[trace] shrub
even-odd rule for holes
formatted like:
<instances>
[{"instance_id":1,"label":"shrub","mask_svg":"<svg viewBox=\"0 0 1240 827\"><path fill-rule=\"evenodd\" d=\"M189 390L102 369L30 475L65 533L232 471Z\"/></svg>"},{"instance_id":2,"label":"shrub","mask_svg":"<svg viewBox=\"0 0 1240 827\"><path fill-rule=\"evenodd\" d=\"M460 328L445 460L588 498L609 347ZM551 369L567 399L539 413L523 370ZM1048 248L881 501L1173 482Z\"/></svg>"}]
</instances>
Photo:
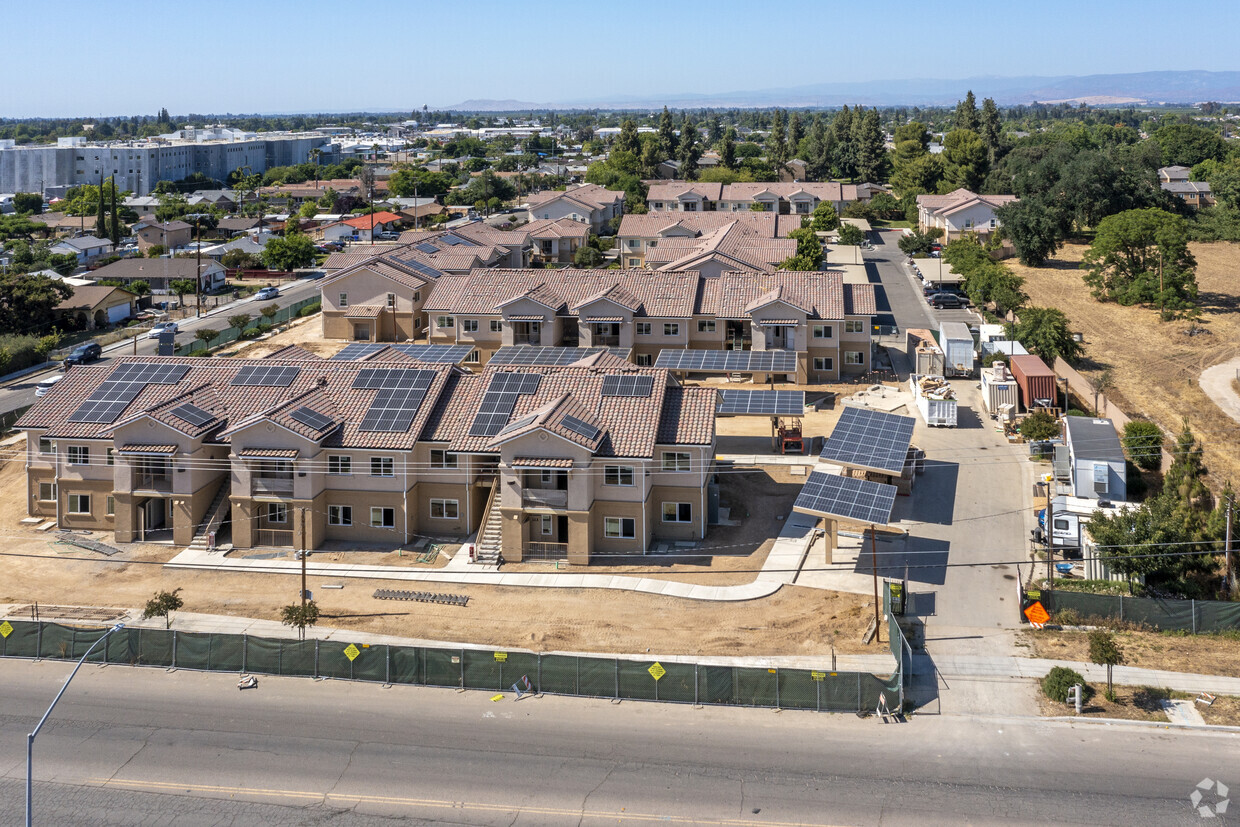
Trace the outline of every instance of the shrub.
<instances>
[{"instance_id":1,"label":"shrub","mask_svg":"<svg viewBox=\"0 0 1240 827\"><path fill-rule=\"evenodd\" d=\"M1068 691L1077 684L1087 687L1085 680L1080 674L1069 668L1056 666L1043 678L1041 684L1043 692L1049 699L1061 703L1068 703Z\"/></svg>"},{"instance_id":2,"label":"shrub","mask_svg":"<svg viewBox=\"0 0 1240 827\"><path fill-rule=\"evenodd\" d=\"M319 313L321 310L321 302L314 302L316 303L309 304L301 308L297 313L297 317L305 317Z\"/></svg>"},{"instance_id":3,"label":"shrub","mask_svg":"<svg viewBox=\"0 0 1240 827\"><path fill-rule=\"evenodd\" d=\"M1075 609L1069 608L1063 608L1055 611L1052 617L1052 621L1059 626L1077 626L1081 624L1081 619L1080 615Z\"/></svg>"},{"instance_id":4,"label":"shrub","mask_svg":"<svg viewBox=\"0 0 1240 827\"><path fill-rule=\"evenodd\" d=\"M1020 427L1020 434L1027 440L1031 441L1047 439L1058 436L1060 432L1059 425L1055 418L1045 411L1036 411L1024 419Z\"/></svg>"},{"instance_id":5,"label":"shrub","mask_svg":"<svg viewBox=\"0 0 1240 827\"><path fill-rule=\"evenodd\" d=\"M1163 435L1159 426L1153 422L1133 420L1125 424L1122 441L1128 457L1136 466L1145 470L1158 470L1161 466L1161 455Z\"/></svg>"}]
</instances>

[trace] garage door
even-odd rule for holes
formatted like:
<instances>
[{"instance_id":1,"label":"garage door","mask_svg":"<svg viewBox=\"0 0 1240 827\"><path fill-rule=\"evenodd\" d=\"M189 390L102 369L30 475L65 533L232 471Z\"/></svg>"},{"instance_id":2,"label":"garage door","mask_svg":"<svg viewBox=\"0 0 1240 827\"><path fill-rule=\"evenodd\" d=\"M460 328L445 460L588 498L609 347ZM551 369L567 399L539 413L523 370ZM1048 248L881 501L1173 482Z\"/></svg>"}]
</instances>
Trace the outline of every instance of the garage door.
<instances>
[{"instance_id":1,"label":"garage door","mask_svg":"<svg viewBox=\"0 0 1240 827\"><path fill-rule=\"evenodd\" d=\"M126 304L119 304L108 309L107 314L109 323L116 324L130 315L130 305Z\"/></svg>"}]
</instances>

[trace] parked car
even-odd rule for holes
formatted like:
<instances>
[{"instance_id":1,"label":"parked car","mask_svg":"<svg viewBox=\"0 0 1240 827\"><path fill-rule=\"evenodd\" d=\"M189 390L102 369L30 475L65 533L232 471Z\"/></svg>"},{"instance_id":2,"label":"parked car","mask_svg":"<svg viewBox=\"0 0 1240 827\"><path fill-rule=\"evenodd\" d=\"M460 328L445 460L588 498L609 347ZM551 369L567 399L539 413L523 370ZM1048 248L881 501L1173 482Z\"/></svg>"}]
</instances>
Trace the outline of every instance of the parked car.
<instances>
[{"instance_id":1,"label":"parked car","mask_svg":"<svg viewBox=\"0 0 1240 827\"><path fill-rule=\"evenodd\" d=\"M156 323L148 333L146 338L151 338L158 339L165 330L171 330L174 335L179 333L179 328L176 322L165 321Z\"/></svg>"},{"instance_id":2,"label":"parked car","mask_svg":"<svg viewBox=\"0 0 1240 827\"><path fill-rule=\"evenodd\" d=\"M57 374L40 382L36 387L35 393L36 397L43 397L53 389L57 383L64 379L64 374Z\"/></svg>"},{"instance_id":3,"label":"parked car","mask_svg":"<svg viewBox=\"0 0 1240 827\"><path fill-rule=\"evenodd\" d=\"M400 233L392 231L385 231L378 233L377 237L381 240L398 240L400 236Z\"/></svg>"},{"instance_id":4,"label":"parked car","mask_svg":"<svg viewBox=\"0 0 1240 827\"><path fill-rule=\"evenodd\" d=\"M343 245L337 242L327 241L320 245L325 251L332 252L338 252L343 249Z\"/></svg>"},{"instance_id":5,"label":"parked car","mask_svg":"<svg viewBox=\"0 0 1240 827\"><path fill-rule=\"evenodd\" d=\"M100 358L102 354L102 350L99 344L91 342L79 346L72 351L63 361L62 366L66 370L74 365L85 364Z\"/></svg>"},{"instance_id":6,"label":"parked car","mask_svg":"<svg viewBox=\"0 0 1240 827\"><path fill-rule=\"evenodd\" d=\"M966 305L961 298L953 293L940 292L932 294L928 299L929 306L938 309L953 308L960 308Z\"/></svg>"},{"instance_id":7,"label":"parked car","mask_svg":"<svg viewBox=\"0 0 1240 827\"><path fill-rule=\"evenodd\" d=\"M255 296L256 300L262 301L277 298L280 294L279 288L274 286L268 286L259 290Z\"/></svg>"}]
</instances>

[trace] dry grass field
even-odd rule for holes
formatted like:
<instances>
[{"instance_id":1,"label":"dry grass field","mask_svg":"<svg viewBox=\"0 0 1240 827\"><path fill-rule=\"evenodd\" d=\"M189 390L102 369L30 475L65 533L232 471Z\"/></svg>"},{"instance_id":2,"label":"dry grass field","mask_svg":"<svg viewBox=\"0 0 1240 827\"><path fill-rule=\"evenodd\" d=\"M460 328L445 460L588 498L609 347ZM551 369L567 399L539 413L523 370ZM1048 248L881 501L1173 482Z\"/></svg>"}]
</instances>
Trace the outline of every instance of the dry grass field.
<instances>
[{"instance_id":1,"label":"dry grass field","mask_svg":"<svg viewBox=\"0 0 1240 827\"><path fill-rule=\"evenodd\" d=\"M1219 410L1197 385L1202 370L1240 354L1240 245L1219 243L1189 245L1198 262L1197 279L1201 296L1205 334L1188 336L1186 322L1162 322L1155 310L1097 302L1083 282L1078 265L1088 247L1068 244L1043 267L1030 268L1011 261L1012 269L1026 279L1025 287L1033 305L1060 308L1071 320L1073 329L1084 334L1086 359L1078 369L1088 377L1110 368L1114 385L1106 394L1128 414L1145 417L1159 424L1169 435L1177 433L1185 416L1205 450L1205 458L1217 490L1225 481L1240 482L1240 426Z\"/></svg>"}]
</instances>

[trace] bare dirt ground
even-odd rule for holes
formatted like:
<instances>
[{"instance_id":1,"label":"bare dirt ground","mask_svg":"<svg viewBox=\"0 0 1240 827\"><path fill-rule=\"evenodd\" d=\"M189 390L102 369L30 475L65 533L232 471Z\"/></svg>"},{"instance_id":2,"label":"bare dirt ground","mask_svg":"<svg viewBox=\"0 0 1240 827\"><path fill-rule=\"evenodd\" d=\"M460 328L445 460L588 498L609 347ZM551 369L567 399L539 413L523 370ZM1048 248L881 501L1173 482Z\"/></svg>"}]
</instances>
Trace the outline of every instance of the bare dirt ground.
<instances>
[{"instance_id":1,"label":"bare dirt ground","mask_svg":"<svg viewBox=\"0 0 1240 827\"><path fill-rule=\"evenodd\" d=\"M322 320L320 315L316 314L295 321L285 330L264 339L243 343L238 347L220 354L236 358L256 359L265 357L286 346L297 345L320 356L329 357L342 350L346 342L334 340L324 340L322 333Z\"/></svg>"},{"instance_id":2,"label":"bare dirt ground","mask_svg":"<svg viewBox=\"0 0 1240 827\"><path fill-rule=\"evenodd\" d=\"M1190 693L1174 691L1151 687L1114 686L1114 702L1104 697L1105 683L1092 685L1095 694L1083 705L1081 717L1110 718L1167 723L1169 719L1160 706L1160 701L1164 699L1186 700L1193 701L1196 696ZM1234 726L1240 724L1240 698L1219 695L1211 706L1195 703L1195 707L1208 725ZM1039 686L1037 693L1041 714L1050 717L1075 716L1074 706L1070 704L1061 704L1047 698Z\"/></svg>"},{"instance_id":3,"label":"bare dirt ground","mask_svg":"<svg viewBox=\"0 0 1240 827\"><path fill-rule=\"evenodd\" d=\"M1179 432L1185 416L1205 450L1205 460L1218 490L1225 480L1240 480L1240 427L1220 410L1199 388L1198 376L1206 368L1240 354L1240 285L1235 274L1240 265L1240 245L1221 242L1189 245L1198 262L1197 279L1202 300L1203 322L1208 334L1187 336L1187 322L1160 322L1157 311L1096 301L1083 283L1078 265L1088 247L1068 244L1045 266L1033 269L1010 261L1013 270L1026 279L1025 287L1034 305L1058 308L1067 314L1074 329L1084 333L1086 363L1077 369L1091 377L1110 367L1115 385L1106 394L1127 413L1147 417L1172 435Z\"/></svg>"},{"instance_id":4,"label":"bare dirt ground","mask_svg":"<svg viewBox=\"0 0 1240 827\"><path fill-rule=\"evenodd\" d=\"M1240 642L1233 638L1213 635L1172 635L1155 632L1115 631L1114 636L1125 657L1125 665L1160 670L1240 677L1240 660L1236 656L1240 649ZM1021 635L1021 640L1032 649L1031 657L1088 662L1088 632L1046 630L1030 630Z\"/></svg>"},{"instance_id":5,"label":"bare dirt ground","mask_svg":"<svg viewBox=\"0 0 1240 827\"><path fill-rule=\"evenodd\" d=\"M861 645L861 637L873 609L863 596L787 586L771 597L739 604L697 602L636 593L586 589L543 590L438 584L437 592L470 595L467 607L420 603L402 607L372 598L375 588L391 588L391 581L347 579L342 590L324 590L320 584L341 581L314 576L309 583L322 610L322 624L381 634L557 651L722 655L767 654L772 655L829 654L832 637L839 653L882 652L886 644ZM121 553L110 558L57 543L55 538L18 523L25 516L23 466L20 460L0 464L0 490L10 495L0 499L0 537L4 537L4 577L0 579L0 602L139 608L157 591L183 588L184 611L278 620L281 608L295 600L299 587L299 575L170 570L162 566L181 549L157 544L124 546ZM338 553L343 562L369 562L370 553Z\"/></svg>"}]
</instances>

